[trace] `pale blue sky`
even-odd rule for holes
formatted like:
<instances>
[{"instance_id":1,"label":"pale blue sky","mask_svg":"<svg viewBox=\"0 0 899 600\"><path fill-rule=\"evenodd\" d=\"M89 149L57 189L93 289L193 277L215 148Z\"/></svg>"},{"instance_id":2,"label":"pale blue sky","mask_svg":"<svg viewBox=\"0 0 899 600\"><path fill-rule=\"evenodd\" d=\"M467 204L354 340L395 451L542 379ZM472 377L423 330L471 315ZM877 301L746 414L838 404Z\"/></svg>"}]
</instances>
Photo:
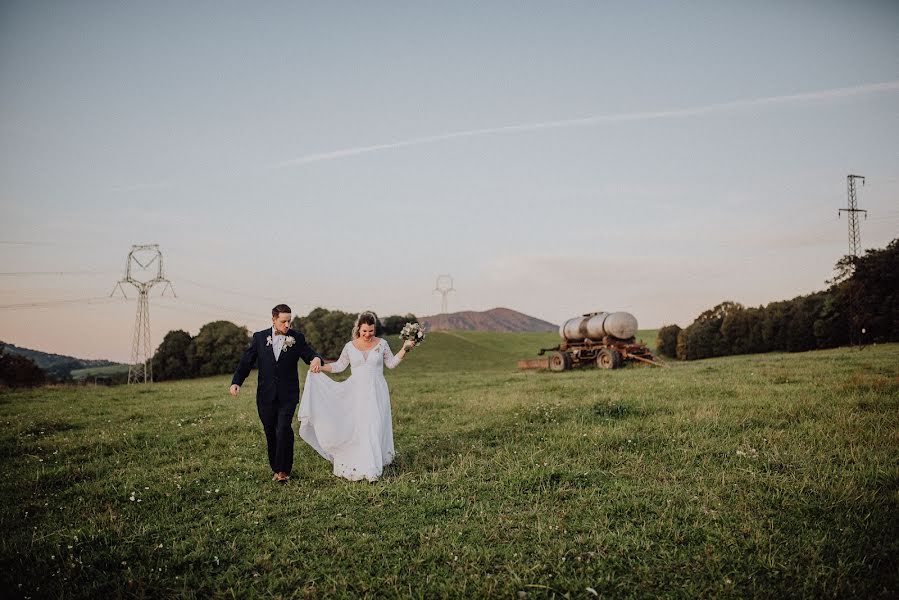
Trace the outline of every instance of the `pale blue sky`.
<instances>
[{"instance_id":1,"label":"pale blue sky","mask_svg":"<svg viewBox=\"0 0 899 600\"><path fill-rule=\"evenodd\" d=\"M690 322L698 313L726 298L753 305L821 289L847 247L845 219L837 220L850 171L869 177L858 198L871 217L861 225L864 247L881 247L897 236L899 209L899 8L895 2L529 3L269 3L3 2L0 6L0 272L91 271L61 276L0 274L0 339L44 350L125 360L129 357L134 301L18 306L105 296L121 274L131 243L159 243L179 298L151 303L154 345L173 327L195 332L206 321L225 318L259 330L275 297L304 314L313 307L433 314L441 304L432 291L437 274L452 273L457 283L450 310L509 307L555 322L591 310L629 310L644 327Z\"/></svg>"}]
</instances>

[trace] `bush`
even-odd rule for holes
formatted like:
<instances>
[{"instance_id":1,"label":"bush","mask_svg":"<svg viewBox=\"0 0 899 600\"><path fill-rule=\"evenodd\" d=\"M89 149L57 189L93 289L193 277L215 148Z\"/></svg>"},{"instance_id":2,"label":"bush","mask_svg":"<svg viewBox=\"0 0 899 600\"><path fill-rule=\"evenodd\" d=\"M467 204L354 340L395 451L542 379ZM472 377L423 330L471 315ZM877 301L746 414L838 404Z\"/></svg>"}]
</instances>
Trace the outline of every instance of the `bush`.
<instances>
[{"instance_id":1,"label":"bush","mask_svg":"<svg viewBox=\"0 0 899 600\"><path fill-rule=\"evenodd\" d=\"M727 344L722 333L722 324L728 319L733 320L735 313L744 310L743 305L730 301L725 301L699 315L696 320L679 334L677 348L677 358L684 360L691 360L719 356L729 354Z\"/></svg>"},{"instance_id":2,"label":"bush","mask_svg":"<svg viewBox=\"0 0 899 600\"><path fill-rule=\"evenodd\" d=\"M828 290L771 303L756 309L746 309L734 302L725 302L703 313L678 335L677 357L686 360L726 355L776 351L794 352L833 347L852 341L867 343L899 341L899 239L893 241L884 249L867 251L863 257L843 257L836 265L837 274ZM849 339L851 298L857 303L851 319L854 340ZM660 352L662 344L660 331Z\"/></svg>"},{"instance_id":3,"label":"bush","mask_svg":"<svg viewBox=\"0 0 899 600\"><path fill-rule=\"evenodd\" d=\"M725 354L744 354L759 351L753 347L756 343L753 334L753 329L758 329L760 333L759 309L745 309L741 306L736 305L740 307L727 312L720 325L721 337L721 344L719 351Z\"/></svg>"},{"instance_id":4,"label":"bush","mask_svg":"<svg viewBox=\"0 0 899 600\"><path fill-rule=\"evenodd\" d=\"M249 332L245 327L241 327L227 321L214 321L203 326L196 337L192 340L187 353L189 372L196 376L206 376L233 373L241 357L246 350L250 340Z\"/></svg>"},{"instance_id":5,"label":"bush","mask_svg":"<svg viewBox=\"0 0 899 600\"><path fill-rule=\"evenodd\" d=\"M678 336L682 329L677 324L664 326L658 331L656 343L657 351L661 354L673 358L677 357L677 346Z\"/></svg>"},{"instance_id":6,"label":"bush","mask_svg":"<svg viewBox=\"0 0 899 600\"><path fill-rule=\"evenodd\" d=\"M306 336L307 343L324 357L335 359L339 356L346 342L350 340L357 315L336 310L330 310L318 307L314 309L304 318L296 317L292 323L292 327ZM379 328L375 328L377 333Z\"/></svg>"},{"instance_id":7,"label":"bush","mask_svg":"<svg viewBox=\"0 0 899 600\"><path fill-rule=\"evenodd\" d=\"M398 335L406 323L414 323L418 322L417 318L414 314L408 313L404 316L396 315L389 316L382 320L383 328L383 335Z\"/></svg>"},{"instance_id":8,"label":"bush","mask_svg":"<svg viewBox=\"0 0 899 600\"><path fill-rule=\"evenodd\" d=\"M46 375L37 365L33 360L19 355L5 353L2 347L0 349L0 386L15 387L32 387L41 385L46 382Z\"/></svg>"},{"instance_id":9,"label":"bush","mask_svg":"<svg viewBox=\"0 0 899 600\"><path fill-rule=\"evenodd\" d=\"M295 317L291 324L294 329L304 334L308 343L319 353L328 358L338 358L344 346L351 338L353 326L358 315L337 310L333 310L317 307L304 317ZM406 322L417 322L416 316L408 312L405 316L393 315L383 319L379 318L375 333L377 336L398 334Z\"/></svg>"},{"instance_id":10,"label":"bush","mask_svg":"<svg viewBox=\"0 0 899 600\"><path fill-rule=\"evenodd\" d=\"M154 380L159 381L188 378L194 375L190 367L188 356L192 340L191 336L183 330L175 330L168 332L152 358L152 371Z\"/></svg>"},{"instance_id":11,"label":"bush","mask_svg":"<svg viewBox=\"0 0 899 600\"><path fill-rule=\"evenodd\" d=\"M853 286L852 292L857 300L857 312L854 324L856 335L861 334L861 330L866 329L862 337L862 342L886 342L899 341L899 237L882 250L867 250L864 256L857 259L852 277L849 283Z\"/></svg>"},{"instance_id":12,"label":"bush","mask_svg":"<svg viewBox=\"0 0 899 600\"><path fill-rule=\"evenodd\" d=\"M848 344L848 299L844 298L845 285L833 287L829 292L822 292L823 300L819 313L812 326L812 332L815 337L817 348L830 348Z\"/></svg>"}]
</instances>

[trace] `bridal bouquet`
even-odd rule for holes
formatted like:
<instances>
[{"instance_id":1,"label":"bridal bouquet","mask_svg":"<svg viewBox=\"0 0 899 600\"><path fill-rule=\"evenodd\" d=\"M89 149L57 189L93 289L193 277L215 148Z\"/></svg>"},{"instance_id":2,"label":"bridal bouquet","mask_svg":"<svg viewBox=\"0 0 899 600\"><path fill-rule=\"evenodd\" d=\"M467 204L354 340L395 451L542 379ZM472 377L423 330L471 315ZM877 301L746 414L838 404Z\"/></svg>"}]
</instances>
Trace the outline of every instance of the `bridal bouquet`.
<instances>
[{"instance_id":1,"label":"bridal bouquet","mask_svg":"<svg viewBox=\"0 0 899 600\"><path fill-rule=\"evenodd\" d=\"M425 334L419 323L409 323L407 322L401 330L400 335L403 340L412 340L416 346L423 342Z\"/></svg>"}]
</instances>

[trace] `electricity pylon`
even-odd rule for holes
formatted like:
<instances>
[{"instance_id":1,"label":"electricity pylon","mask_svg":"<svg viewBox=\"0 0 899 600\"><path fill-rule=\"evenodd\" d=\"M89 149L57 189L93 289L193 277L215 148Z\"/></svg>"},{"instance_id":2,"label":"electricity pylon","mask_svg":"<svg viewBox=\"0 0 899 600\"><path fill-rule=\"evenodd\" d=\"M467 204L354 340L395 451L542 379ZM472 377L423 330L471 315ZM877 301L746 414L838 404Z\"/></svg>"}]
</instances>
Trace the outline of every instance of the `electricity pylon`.
<instances>
[{"instance_id":1,"label":"electricity pylon","mask_svg":"<svg viewBox=\"0 0 899 600\"><path fill-rule=\"evenodd\" d=\"M448 311L448 293L455 291L453 287L453 278L449 275L439 275L436 281L435 292L440 292L442 296L441 309L441 314L446 314Z\"/></svg>"},{"instance_id":2,"label":"electricity pylon","mask_svg":"<svg viewBox=\"0 0 899 600\"><path fill-rule=\"evenodd\" d=\"M865 177L851 174L847 176L848 208L838 210L838 218L843 211L848 213L849 242L850 256L858 258L860 246L860 234L858 218L858 213L865 213L865 219L867 216L867 210L857 208L855 180L860 179L863 185L865 184Z\"/></svg>"},{"instance_id":3,"label":"electricity pylon","mask_svg":"<svg viewBox=\"0 0 899 600\"><path fill-rule=\"evenodd\" d=\"M138 292L138 303L133 336L131 360L129 367L128 384L152 382L151 343L149 313L149 291L156 284L165 283L162 295L171 288L173 296L177 297L171 283L164 275L162 254L157 244L133 245L127 257L125 276L116 285L110 295L111 298L119 289L127 300L127 295L122 285L126 283L135 286ZM139 270L152 273L150 269L155 264L155 276L149 279L135 277L135 265Z\"/></svg>"},{"instance_id":4,"label":"electricity pylon","mask_svg":"<svg viewBox=\"0 0 899 600\"><path fill-rule=\"evenodd\" d=\"M849 255L852 261L852 268L854 272L858 258L860 246L860 234L858 218L858 213L864 213L867 219L867 210L857 208L855 180L860 178L864 186L866 177L858 175L850 174L847 179L848 208L838 210L838 218L843 211L848 214L849 246ZM860 327L856 295L851 277L848 282L849 300L849 345L856 345L862 342L861 335L864 330Z\"/></svg>"}]
</instances>

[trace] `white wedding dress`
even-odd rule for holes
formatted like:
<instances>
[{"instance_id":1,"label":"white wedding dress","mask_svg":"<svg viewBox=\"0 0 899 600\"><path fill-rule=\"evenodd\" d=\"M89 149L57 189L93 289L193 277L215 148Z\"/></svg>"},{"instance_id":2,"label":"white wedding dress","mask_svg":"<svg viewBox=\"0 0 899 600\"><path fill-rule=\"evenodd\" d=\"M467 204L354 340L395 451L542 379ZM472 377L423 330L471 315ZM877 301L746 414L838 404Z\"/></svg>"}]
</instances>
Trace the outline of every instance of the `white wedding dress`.
<instances>
[{"instance_id":1,"label":"white wedding dress","mask_svg":"<svg viewBox=\"0 0 899 600\"><path fill-rule=\"evenodd\" d=\"M386 341L382 339L377 346L366 352L358 350L350 341L345 345L338 360L331 364L332 373L339 373L349 365L352 370L351 376L343 382L334 381L324 373L315 374L310 371L307 375L298 413L300 437L326 459L333 463L333 474L354 481L364 479L375 481L380 477L384 467L392 462L395 454L394 448L389 390L383 374L383 367L394 368L401 362L391 351Z\"/></svg>"}]
</instances>

